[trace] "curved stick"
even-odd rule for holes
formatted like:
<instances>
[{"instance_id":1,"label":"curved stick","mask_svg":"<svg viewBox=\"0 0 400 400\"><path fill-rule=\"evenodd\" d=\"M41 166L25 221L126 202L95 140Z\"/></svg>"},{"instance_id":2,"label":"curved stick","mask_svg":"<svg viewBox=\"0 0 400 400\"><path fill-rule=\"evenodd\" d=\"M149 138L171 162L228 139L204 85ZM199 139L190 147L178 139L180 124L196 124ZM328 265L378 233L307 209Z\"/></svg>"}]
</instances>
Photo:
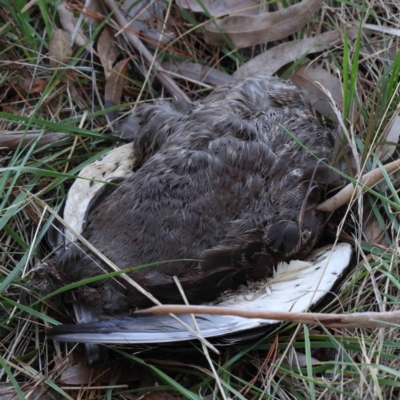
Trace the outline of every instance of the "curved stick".
<instances>
[{"instance_id":1,"label":"curved stick","mask_svg":"<svg viewBox=\"0 0 400 400\"><path fill-rule=\"evenodd\" d=\"M224 307L206 306L165 305L152 307L147 309L136 311L135 314L140 314L151 313L156 315L169 313L178 314L203 314L214 315L237 316L247 318L256 318L281 321L285 322L300 323L315 325L323 325L327 327L350 328L355 328L366 327L370 328L379 327L389 327L393 324L400 324L400 311L386 312L370 312L346 314L310 313L286 312L262 311L254 311Z\"/></svg>"},{"instance_id":2,"label":"curved stick","mask_svg":"<svg viewBox=\"0 0 400 400\"><path fill-rule=\"evenodd\" d=\"M332 212L336 210L342 206L350 201L353 195L355 188L354 184L350 183L341 190L335 195L317 206L317 210L328 212ZM363 175L359 181L363 185L369 188L373 187L376 184L383 179L383 174L380 168L377 168ZM400 169L400 160L397 160L383 166L387 173L390 174Z\"/></svg>"}]
</instances>

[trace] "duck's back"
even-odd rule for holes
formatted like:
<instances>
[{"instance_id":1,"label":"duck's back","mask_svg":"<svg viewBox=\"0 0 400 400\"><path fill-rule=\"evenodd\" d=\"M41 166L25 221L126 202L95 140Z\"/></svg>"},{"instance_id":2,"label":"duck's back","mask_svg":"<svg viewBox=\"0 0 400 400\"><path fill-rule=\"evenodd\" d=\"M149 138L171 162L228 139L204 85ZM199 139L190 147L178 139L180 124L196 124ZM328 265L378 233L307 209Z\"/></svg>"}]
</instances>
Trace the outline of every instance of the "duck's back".
<instances>
[{"instance_id":1,"label":"duck's back","mask_svg":"<svg viewBox=\"0 0 400 400\"><path fill-rule=\"evenodd\" d=\"M296 87L278 79L266 77L235 81L216 90L198 105L177 108L165 103L141 106L135 116L140 125L134 144L138 165L137 171L118 186L108 186L96 198L89 210L83 232L84 237L115 264L122 269L160 261L180 260L141 270L132 274L135 280L153 292L155 296L165 301L174 302L182 298L172 278L178 276L190 301L200 302L214 298L221 291L251 279L259 278L269 274L278 261L299 257L310 251L318 239L324 224L323 215L314 209L321 197L321 187L311 179L319 159L330 160L333 145L328 131L320 125ZM72 282L102 273L92 254L85 256L82 251L72 246L58 261L58 267ZM142 304L142 298L132 287L121 291L120 283L109 282L98 285L99 299L94 300L108 310L123 309ZM303 149L297 141L301 142L308 150Z\"/></svg>"}]
</instances>

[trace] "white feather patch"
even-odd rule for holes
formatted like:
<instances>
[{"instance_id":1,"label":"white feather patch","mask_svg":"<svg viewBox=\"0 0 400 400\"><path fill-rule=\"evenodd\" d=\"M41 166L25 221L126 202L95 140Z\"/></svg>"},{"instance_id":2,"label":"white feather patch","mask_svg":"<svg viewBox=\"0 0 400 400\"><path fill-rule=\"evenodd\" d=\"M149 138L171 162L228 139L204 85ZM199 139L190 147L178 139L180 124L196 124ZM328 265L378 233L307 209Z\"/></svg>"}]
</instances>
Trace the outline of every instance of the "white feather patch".
<instances>
[{"instance_id":1,"label":"white feather patch","mask_svg":"<svg viewBox=\"0 0 400 400\"><path fill-rule=\"evenodd\" d=\"M249 288L242 289L241 293L233 295L225 295L219 306L224 307L232 307L241 309L302 312L317 302L330 291L335 282L341 275L344 269L349 263L352 251L351 245L340 243L334 248L330 246L315 250L303 261L293 260L289 263L280 263L275 272L273 278L262 280L252 284Z\"/></svg>"},{"instance_id":2,"label":"white feather patch","mask_svg":"<svg viewBox=\"0 0 400 400\"><path fill-rule=\"evenodd\" d=\"M131 174L134 165L136 161L133 150L133 144L129 143L114 149L89 165L82 169L78 176L86 179L76 179L69 191L68 194L64 211L64 220L68 226L81 235L85 220L88 206L99 189L103 187L104 183L93 181L110 181L116 178L127 177ZM75 236L68 230L65 231L66 243L76 241Z\"/></svg>"}]
</instances>

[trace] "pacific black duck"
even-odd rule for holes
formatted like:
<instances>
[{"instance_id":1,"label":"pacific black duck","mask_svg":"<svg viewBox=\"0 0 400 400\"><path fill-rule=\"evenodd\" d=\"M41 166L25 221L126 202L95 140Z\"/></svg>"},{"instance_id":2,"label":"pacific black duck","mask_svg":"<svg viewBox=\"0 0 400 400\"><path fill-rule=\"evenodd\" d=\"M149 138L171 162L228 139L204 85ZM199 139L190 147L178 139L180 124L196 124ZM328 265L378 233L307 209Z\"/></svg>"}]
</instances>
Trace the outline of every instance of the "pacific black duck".
<instances>
[{"instance_id":1,"label":"pacific black duck","mask_svg":"<svg viewBox=\"0 0 400 400\"><path fill-rule=\"evenodd\" d=\"M81 175L91 179L109 180L116 184L108 185L78 179L69 192L64 219L91 244L122 270L162 261L169 262L133 271L128 275L163 303L182 302L182 297L173 278L175 275L179 280L190 303L201 303L216 300L222 293L247 283L287 272L287 267L276 270L279 263L304 258L319 240L327 217L315 208L321 202L327 185L335 181L326 165L331 162L335 138L317 120L308 102L295 85L277 78L258 77L226 83L199 103L163 102L138 106L136 113L123 123L123 130L130 131L134 139L132 144L121 146L83 171ZM139 340L125 335L139 329L131 329L132 318L108 319L128 315L132 309L150 306L150 301L120 277L103 280L64 296L63 301L74 301L83 323L106 319L102 322L76 326L65 325L51 330L47 334L66 341L125 342ZM51 288L93 277L111 269L68 232L63 250L48 262L57 269ZM311 292L323 274L315 274L321 266L306 271L306 267L294 266L295 276L288 293ZM167 332L169 324L176 337L189 338L191 334L180 333L167 322L166 326L156 328L152 319L142 320L142 333ZM232 325L219 316L219 326L216 320L210 320L209 329L232 333ZM351 249L343 244L335 255L348 265ZM335 279L332 279L321 288L321 293L329 291ZM344 266L330 268L333 276L340 275ZM316 264L325 258L317 253L312 255ZM223 301L232 303L230 295L225 293ZM160 336L153 335L153 341L163 341Z\"/></svg>"}]
</instances>

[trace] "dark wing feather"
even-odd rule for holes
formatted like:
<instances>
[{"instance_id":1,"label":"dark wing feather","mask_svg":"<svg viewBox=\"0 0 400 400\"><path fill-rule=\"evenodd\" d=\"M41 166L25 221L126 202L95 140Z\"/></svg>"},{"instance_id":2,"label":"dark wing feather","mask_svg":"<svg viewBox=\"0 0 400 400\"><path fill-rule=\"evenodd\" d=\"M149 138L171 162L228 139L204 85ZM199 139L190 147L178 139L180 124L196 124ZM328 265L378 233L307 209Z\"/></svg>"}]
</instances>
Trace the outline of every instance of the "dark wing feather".
<instances>
[{"instance_id":1,"label":"dark wing feather","mask_svg":"<svg viewBox=\"0 0 400 400\"><path fill-rule=\"evenodd\" d=\"M260 287L260 291L257 296L248 296L242 293L232 294L214 304L223 307L229 307L269 311L288 311L303 312L320 301L326 294L331 293L333 289L347 269L351 261L352 249L349 244L342 243L335 246L331 246L313 251L307 259L308 265L303 265L300 271L295 262L291 267L279 266L276 274L283 273L283 281L279 282L275 274L273 282L269 284L269 291L265 291L265 285ZM165 343L193 339L193 335L168 315L156 315L142 314L107 320L81 325L64 325L55 327L45 332L48 337L70 342L111 343ZM233 316L211 315L196 315L196 319L202 335L207 338L243 332L251 329L264 327L277 322L272 320L258 319L250 319ZM178 315L185 323L194 328L191 315ZM245 339L247 335L240 334L235 340ZM228 343L235 342L234 338L227 338Z\"/></svg>"}]
</instances>

